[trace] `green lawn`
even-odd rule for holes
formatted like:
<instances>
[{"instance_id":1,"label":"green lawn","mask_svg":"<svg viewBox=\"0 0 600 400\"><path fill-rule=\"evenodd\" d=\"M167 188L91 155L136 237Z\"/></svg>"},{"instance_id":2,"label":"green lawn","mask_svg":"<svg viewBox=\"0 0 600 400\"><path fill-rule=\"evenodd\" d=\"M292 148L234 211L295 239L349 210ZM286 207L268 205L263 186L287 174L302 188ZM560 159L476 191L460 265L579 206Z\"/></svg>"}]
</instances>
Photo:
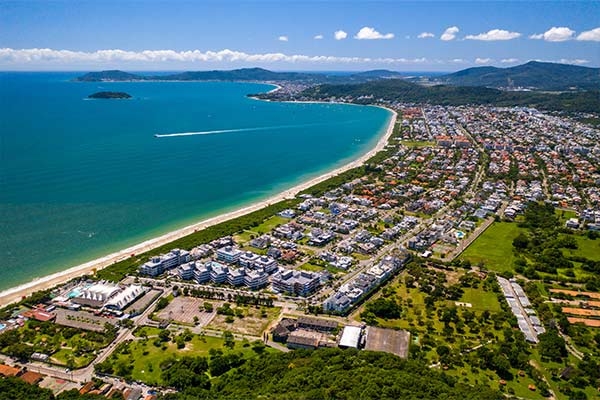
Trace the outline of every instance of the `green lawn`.
<instances>
[{"instance_id":1,"label":"green lawn","mask_svg":"<svg viewBox=\"0 0 600 400\"><path fill-rule=\"evenodd\" d=\"M279 225L285 224L291 221L290 219L281 217L276 215L267 219L259 225L251 230L260 233L258 234L263 234L269 232L273 229Z\"/></svg>"},{"instance_id":2,"label":"green lawn","mask_svg":"<svg viewBox=\"0 0 600 400\"><path fill-rule=\"evenodd\" d=\"M573 218L577 216L576 212L572 210L569 210L555 209L555 213L559 218L561 225L564 225L568 219Z\"/></svg>"},{"instance_id":3,"label":"green lawn","mask_svg":"<svg viewBox=\"0 0 600 400\"><path fill-rule=\"evenodd\" d=\"M326 266L322 266L309 262L298 266L298 269L314 272L319 272L325 270L326 270L332 274L344 273L344 274L348 271L338 268L334 267L328 264L324 265Z\"/></svg>"},{"instance_id":4,"label":"green lawn","mask_svg":"<svg viewBox=\"0 0 600 400\"><path fill-rule=\"evenodd\" d=\"M462 302L472 303L472 310L477 311L482 311L486 310L494 312L499 312L501 309L500 305L498 301L497 294L493 292L489 292L479 288L465 288L464 293L460 300Z\"/></svg>"},{"instance_id":5,"label":"green lawn","mask_svg":"<svg viewBox=\"0 0 600 400\"><path fill-rule=\"evenodd\" d=\"M600 239L592 240L585 236L574 235L578 245L578 249L563 249L563 253L567 256L577 256L584 257L596 261L600 261Z\"/></svg>"},{"instance_id":6,"label":"green lawn","mask_svg":"<svg viewBox=\"0 0 600 400\"><path fill-rule=\"evenodd\" d=\"M319 272L324 270L325 268L321 266L308 262L297 267L297 269L313 272Z\"/></svg>"},{"instance_id":7,"label":"green lawn","mask_svg":"<svg viewBox=\"0 0 600 400\"><path fill-rule=\"evenodd\" d=\"M164 350L160 347L155 346L151 341L138 340L131 342L128 346L128 354L111 355L110 359L116 364L121 363L128 363L133 364L132 379L142 381L149 384L160 385L161 381L160 375L161 375L160 363L169 357L192 356L199 356L208 357L210 349L221 349L224 353L233 352L242 353L246 359L255 355L250 346L244 347L243 342L235 341L235 347L231 350L223 346L224 339L216 337L194 335L192 340L186 343L185 349L177 349L176 343L168 342ZM276 351L272 349L267 348L267 351Z\"/></svg>"},{"instance_id":8,"label":"green lawn","mask_svg":"<svg viewBox=\"0 0 600 400\"><path fill-rule=\"evenodd\" d=\"M134 330L133 334L137 337L143 337L145 333L148 337L153 337L158 336L158 334L163 330L161 329L156 327L146 326L140 326L140 327Z\"/></svg>"},{"instance_id":9,"label":"green lawn","mask_svg":"<svg viewBox=\"0 0 600 400\"><path fill-rule=\"evenodd\" d=\"M399 142L401 143L401 144L408 147L414 147L418 148L425 147L430 147L435 146L435 142L425 141L408 141L404 140Z\"/></svg>"},{"instance_id":10,"label":"green lawn","mask_svg":"<svg viewBox=\"0 0 600 400\"><path fill-rule=\"evenodd\" d=\"M512 271L515 258L513 251L512 241L525 229L518 227L517 223L501 222L495 222L480 236L461 254L460 259L465 260L469 260L473 265L483 263L486 268L497 272Z\"/></svg>"}]
</instances>

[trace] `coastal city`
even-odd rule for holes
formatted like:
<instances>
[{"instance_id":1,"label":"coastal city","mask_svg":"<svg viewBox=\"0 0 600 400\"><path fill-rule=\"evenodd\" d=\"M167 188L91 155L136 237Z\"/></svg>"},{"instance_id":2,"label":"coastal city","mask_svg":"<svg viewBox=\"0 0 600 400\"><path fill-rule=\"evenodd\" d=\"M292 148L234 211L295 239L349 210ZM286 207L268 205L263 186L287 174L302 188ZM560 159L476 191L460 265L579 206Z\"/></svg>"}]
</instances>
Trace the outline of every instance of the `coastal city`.
<instances>
[{"instance_id":1,"label":"coastal city","mask_svg":"<svg viewBox=\"0 0 600 400\"><path fill-rule=\"evenodd\" d=\"M250 219L244 227L188 248L174 248L148 256L131 254L126 270L117 269L118 264L36 294L2 310L0 325L1 376L14 376L57 393L73 390L109 398L153 399L183 388L170 372L180 356L209 356L208 370L214 378L257 356L296 349L340 348L382 352L425 361L431 368L449 371L465 384L482 383L519 398L563 398L564 390L597 396L598 372L590 376L600 345L600 284L597 273L600 260L600 129L574 118L523 107L435 106L384 102L396 114L385 147L359 167L341 173L269 208L274 212ZM328 99L337 102L353 102L351 97ZM514 359L497 356L514 352Z\"/></svg>"},{"instance_id":2,"label":"coastal city","mask_svg":"<svg viewBox=\"0 0 600 400\"><path fill-rule=\"evenodd\" d=\"M0 339L0 400L600 400L600 1L496 1L118 0L54 1L0 0Z\"/></svg>"}]
</instances>

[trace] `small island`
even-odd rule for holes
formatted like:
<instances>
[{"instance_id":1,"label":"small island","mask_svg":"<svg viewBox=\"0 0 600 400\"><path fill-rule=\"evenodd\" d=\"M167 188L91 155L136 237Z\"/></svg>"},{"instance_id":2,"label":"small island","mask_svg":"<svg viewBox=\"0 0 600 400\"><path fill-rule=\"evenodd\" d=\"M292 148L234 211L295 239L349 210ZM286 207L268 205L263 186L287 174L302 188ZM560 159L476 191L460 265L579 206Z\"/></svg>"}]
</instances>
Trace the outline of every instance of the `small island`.
<instances>
[{"instance_id":1,"label":"small island","mask_svg":"<svg viewBox=\"0 0 600 400\"><path fill-rule=\"evenodd\" d=\"M89 95L88 98L95 99L129 99L132 97L130 94L123 92L102 91Z\"/></svg>"}]
</instances>

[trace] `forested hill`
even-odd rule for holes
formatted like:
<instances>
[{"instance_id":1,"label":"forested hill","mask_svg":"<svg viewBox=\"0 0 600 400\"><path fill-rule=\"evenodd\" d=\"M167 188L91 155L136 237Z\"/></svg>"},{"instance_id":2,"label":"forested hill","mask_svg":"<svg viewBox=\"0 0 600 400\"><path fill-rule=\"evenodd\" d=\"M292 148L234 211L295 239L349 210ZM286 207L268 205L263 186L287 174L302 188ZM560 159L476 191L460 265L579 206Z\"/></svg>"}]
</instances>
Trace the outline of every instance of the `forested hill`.
<instances>
[{"instance_id":1,"label":"forested hill","mask_svg":"<svg viewBox=\"0 0 600 400\"><path fill-rule=\"evenodd\" d=\"M277 72L259 68L244 68L232 70L192 71L163 75L149 76L129 73L117 70L95 72L91 72L76 78L75 81L85 81L89 82L100 81L214 81L284 81L310 83L314 84L323 83L364 82L376 79L398 78L403 75L395 71L377 70L348 74L313 73L297 72Z\"/></svg>"},{"instance_id":2,"label":"forested hill","mask_svg":"<svg viewBox=\"0 0 600 400\"><path fill-rule=\"evenodd\" d=\"M376 103L379 99L394 102L404 102L425 103L445 105L465 105L470 104L504 106L525 106L548 110L559 110L579 112L598 112L600 108L600 91L570 92L555 94L540 92L525 92L503 91L497 89L482 87L454 86L448 85L424 86L398 79L388 79L356 84L326 84L308 88L295 98L301 100L329 100L334 99L363 104Z\"/></svg>"},{"instance_id":3,"label":"forested hill","mask_svg":"<svg viewBox=\"0 0 600 400\"><path fill-rule=\"evenodd\" d=\"M509 68L481 67L470 68L436 78L434 82L445 84L464 86L479 86L501 88L521 87L542 90L600 90L600 68L593 68L563 64L531 61L525 64Z\"/></svg>"},{"instance_id":4,"label":"forested hill","mask_svg":"<svg viewBox=\"0 0 600 400\"><path fill-rule=\"evenodd\" d=\"M279 400L310 399L376 399L385 400L412 399L499 400L504 399L502 394L485 386L471 386L459 383L459 379L415 361L407 361L386 353L333 348L312 351L298 350L287 353L264 353L260 357L253 359L223 375L211 383L210 388L185 387L180 394L166 395L167 400L220 399L266 399Z\"/></svg>"}]
</instances>

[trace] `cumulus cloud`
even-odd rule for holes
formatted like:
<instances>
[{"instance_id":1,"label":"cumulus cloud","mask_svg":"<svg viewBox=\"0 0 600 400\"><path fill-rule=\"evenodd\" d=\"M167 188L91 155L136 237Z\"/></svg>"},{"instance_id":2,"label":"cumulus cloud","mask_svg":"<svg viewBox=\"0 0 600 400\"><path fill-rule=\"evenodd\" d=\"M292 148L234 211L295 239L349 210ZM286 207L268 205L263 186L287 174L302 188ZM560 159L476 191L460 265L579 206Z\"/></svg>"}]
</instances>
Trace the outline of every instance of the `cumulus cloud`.
<instances>
[{"instance_id":1,"label":"cumulus cloud","mask_svg":"<svg viewBox=\"0 0 600 400\"><path fill-rule=\"evenodd\" d=\"M542 39L546 41L553 42L560 42L570 40L574 38L575 31L567 27L553 27L541 34L534 34L529 36L530 39Z\"/></svg>"},{"instance_id":2,"label":"cumulus cloud","mask_svg":"<svg viewBox=\"0 0 600 400\"><path fill-rule=\"evenodd\" d=\"M440 37L441 40L446 41L450 41L455 39L456 38L456 34L459 32L459 28L457 26L453 26L448 28L444 31Z\"/></svg>"},{"instance_id":3,"label":"cumulus cloud","mask_svg":"<svg viewBox=\"0 0 600 400\"><path fill-rule=\"evenodd\" d=\"M455 63L465 63L466 61L464 59L460 58L457 58L450 60L450 62Z\"/></svg>"},{"instance_id":4,"label":"cumulus cloud","mask_svg":"<svg viewBox=\"0 0 600 400\"><path fill-rule=\"evenodd\" d=\"M519 62L519 59L515 58L506 58L508 59L503 59L499 62L504 63L515 63Z\"/></svg>"},{"instance_id":5,"label":"cumulus cloud","mask_svg":"<svg viewBox=\"0 0 600 400\"><path fill-rule=\"evenodd\" d=\"M476 58L475 61L476 64L488 64L492 62L494 60L490 58Z\"/></svg>"},{"instance_id":6,"label":"cumulus cloud","mask_svg":"<svg viewBox=\"0 0 600 400\"><path fill-rule=\"evenodd\" d=\"M587 31L582 32L577 36L576 40L581 41L596 41L596 42L600 41L600 27Z\"/></svg>"},{"instance_id":7,"label":"cumulus cloud","mask_svg":"<svg viewBox=\"0 0 600 400\"><path fill-rule=\"evenodd\" d=\"M33 48L27 49L0 48L0 66L13 66L56 67L90 65L112 67L122 65L156 65L162 63L191 63L216 62L221 63L225 62L248 63L274 63L278 62L291 63L311 63L322 64L326 63L359 64L421 64L429 62L426 58L396 58L388 57L377 58L326 56L321 55L313 56L297 54L271 53L253 54L227 49L216 51L206 51L194 50L184 51L162 50L125 51L120 49L100 50L90 52Z\"/></svg>"},{"instance_id":8,"label":"cumulus cloud","mask_svg":"<svg viewBox=\"0 0 600 400\"><path fill-rule=\"evenodd\" d=\"M358 33L354 37L355 39L362 40L367 40L388 39L393 39L395 34L391 33L382 34L374 29L375 28L364 26L366 27L361 28Z\"/></svg>"},{"instance_id":9,"label":"cumulus cloud","mask_svg":"<svg viewBox=\"0 0 600 400\"><path fill-rule=\"evenodd\" d=\"M279 36L278 40L280 41L287 42L288 40L288 36L282 35L283 36Z\"/></svg>"},{"instance_id":10,"label":"cumulus cloud","mask_svg":"<svg viewBox=\"0 0 600 400\"><path fill-rule=\"evenodd\" d=\"M346 39L348 35L345 31L341 30L338 30L334 32L334 38L337 40L341 40Z\"/></svg>"},{"instance_id":11,"label":"cumulus cloud","mask_svg":"<svg viewBox=\"0 0 600 400\"><path fill-rule=\"evenodd\" d=\"M324 38L322 34L317 34L319 35L315 35L314 38L316 40L320 40Z\"/></svg>"},{"instance_id":12,"label":"cumulus cloud","mask_svg":"<svg viewBox=\"0 0 600 400\"><path fill-rule=\"evenodd\" d=\"M468 35L464 38L471 40L490 41L498 41L511 40L520 37L522 33L516 32L511 32L506 30L498 29L492 29L490 31L476 35Z\"/></svg>"},{"instance_id":13,"label":"cumulus cloud","mask_svg":"<svg viewBox=\"0 0 600 400\"><path fill-rule=\"evenodd\" d=\"M434 38L436 36L433 33L429 32L423 32L416 36L420 39L430 38Z\"/></svg>"}]
</instances>

